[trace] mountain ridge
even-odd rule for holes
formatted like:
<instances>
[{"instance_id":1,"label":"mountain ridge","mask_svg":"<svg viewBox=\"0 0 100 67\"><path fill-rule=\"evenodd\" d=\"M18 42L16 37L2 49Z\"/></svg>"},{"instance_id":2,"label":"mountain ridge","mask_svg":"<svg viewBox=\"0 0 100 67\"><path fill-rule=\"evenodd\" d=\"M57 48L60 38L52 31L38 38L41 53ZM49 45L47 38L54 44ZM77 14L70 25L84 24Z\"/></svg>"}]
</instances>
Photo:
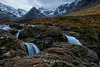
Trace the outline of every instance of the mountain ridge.
<instances>
[{"instance_id":1,"label":"mountain ridge","mask_svg":"<svg viewBox=\"0 0 100 67\"><path fill-rule=\"evenodd\" d=\"M34 7L29 10L31 11L26 12L25 10L21 9L17 9L17 10L9 6L2 4L5 6L7 6L3 8L5 9L0 8L1 14L0 12L1 18L0 19L12 20L16 20L29 19L35 18L38 19L51 17L64 16L73 16L84 15L98 14L100 14L99 10L97 13L93 13L91 13L95 11L96 12L97 8L96 10L96 7L94 11L92 7L94 7L99 4L100 4L100 1L98 0L75 0L75 1L69 4L68 3L64 4L63 4L59 6L54 10L44 9L43 7L39 8ZM90 7L91 11L90 10L89 14L87 14L89 13L85 11L89 10ZM99 9L100 11L99 6L96 6L98 7L98 11ZM5 8L8 7L10 9ZM4 13L3 11L4 10ZM83 12L84 11L86 12ZM78 15L75 15L76 14Z\"/></svg>"},{"instance_id":2,"label":"mountain ridge","mask_svg":"<svg viewBox=\"0 0 100 67\"><path fill-rule=\"evenodd\" d=\"M73 13L74 11L74 13L81 10L86 10L90 8L99 4L100 4L100 1L98 0L88 0L84 1L86 0L81 0L78 4L78 5L74 7L70 10L67 12L66 12L65 16L73 16L72 12ZM80 13L80 15L83 14L83 13ZM96 8L95 11L97 10ZM87 15L89 15L88 13ZM100 15L100 12L99 13ZM85 15L86 14L84 14L84 15Z\"/></svg>"},{"instance_id":3,"label":"mountain ridge","mask_svg":"<svg viewBox=\"0 0 100 67\"><path fill-rule=\"evenodd\" d=\"M16 20L15 19L24 15L28 12L27 11L22 9L14 9L13 7L5 5L6 4L0 3L0 19L12 20Z\"/></svg>"}]
</instances>

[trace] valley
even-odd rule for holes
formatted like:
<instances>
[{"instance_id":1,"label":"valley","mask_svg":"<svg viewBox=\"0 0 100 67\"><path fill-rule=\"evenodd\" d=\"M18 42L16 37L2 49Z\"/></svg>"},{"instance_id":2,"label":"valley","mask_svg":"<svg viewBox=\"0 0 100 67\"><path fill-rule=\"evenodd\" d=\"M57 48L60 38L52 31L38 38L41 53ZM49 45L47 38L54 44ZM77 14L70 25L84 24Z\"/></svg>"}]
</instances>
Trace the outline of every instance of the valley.
<instances>
[{"instance_id":1,"label":"valley","mask_svg":"<svg viewBox=\"0 0 100 67\"><path fill-rule=\"evenodd\" d=\"M20 8L16 9L15 8L4 4L0 2L0 67L99 67L100 65L100 8L100 1L98 0L75 0L69 3L65 3L58 6L57 8L53 9L47 9L43 7L39 7L39 8L32 6L32 8L28 11ZM37 1L35 1L35 3L38 2L37 4L41 4ZM30 2L28 0L26 1Z\"/></svg>"}]
</instances>

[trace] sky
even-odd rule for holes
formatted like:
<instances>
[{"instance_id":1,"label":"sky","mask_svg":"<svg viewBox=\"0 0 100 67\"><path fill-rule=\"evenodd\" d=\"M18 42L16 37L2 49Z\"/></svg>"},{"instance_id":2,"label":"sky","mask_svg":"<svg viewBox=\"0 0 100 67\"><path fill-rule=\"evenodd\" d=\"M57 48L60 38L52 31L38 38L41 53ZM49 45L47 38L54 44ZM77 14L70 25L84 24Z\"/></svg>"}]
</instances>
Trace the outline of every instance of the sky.
<instances>
[{"instance_id":1,"label":"sky","mask_svg":"<svg viewBox=\"0 0 100 67\"><path fill-rule=\"evenodd\" d=\"M29 10L33 7L34 7L38 8L43 7L47 9L55 9L56 8L60 5L66 3L70 3L74 1L75 0L0 0L0 2L13 7L17 9L20 8L28 11Z\"/></svg>"}]
</instances>

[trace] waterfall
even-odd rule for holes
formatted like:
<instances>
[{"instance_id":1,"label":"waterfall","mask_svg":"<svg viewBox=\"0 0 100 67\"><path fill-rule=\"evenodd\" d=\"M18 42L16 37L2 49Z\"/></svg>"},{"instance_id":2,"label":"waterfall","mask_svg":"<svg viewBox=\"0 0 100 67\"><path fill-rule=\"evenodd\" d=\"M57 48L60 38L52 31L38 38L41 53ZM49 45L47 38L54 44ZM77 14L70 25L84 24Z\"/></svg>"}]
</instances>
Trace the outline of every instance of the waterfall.
<instances>
[{"instance_id":1,"label":"waterfall","mask_svg":"<svg viewBox=\"0 0 100 67\"><path fill-rule=\"evenodd\" d=\"M21 31L22 30L18 30L18 31L16 35L17 39L18 38Z\"/></svg>"},{"instance_id":2,"label":"waterfall","mask_svg":"<svg viewBox=\"0 0 100 67\"><path fill-rule=\"evenodd\" d=\"M40 52L40 51L35 44L31 43L24 43L27 47L28 55L31 56L32 56Z\"/></svg>"},{"instance_id":3,"label":"waterfall","mask_svg":"<svg viewBox=\"0 0 100 67\"><path fill-rule=\"evenodd\" d=\"M34 25L28 24L28 26L32 27L36 27L36 25Z\"/></svg>"},{"instance_id":4,"label":"waterfall","mask_svg":"<svg viewBox=\"0 0 100 67\"><path fill-rule=\"evenodd\" d=\"M78 40L74 37L66 35L65 36L67 37L68 41L68 43L76 44L77 45L81 45L82 47L82 44L78 41L80 40Z\"/></svg>"},{"instance_id":5,"label":"waterfall","mask_svg":"<svg viewBox=\"0 0 100 67\"><path fill-rule=\"evenodd\" d=\"M10 25L0 25L0 29L7 31L11 29L9 26Z\"/></svg>"}]
</instances>

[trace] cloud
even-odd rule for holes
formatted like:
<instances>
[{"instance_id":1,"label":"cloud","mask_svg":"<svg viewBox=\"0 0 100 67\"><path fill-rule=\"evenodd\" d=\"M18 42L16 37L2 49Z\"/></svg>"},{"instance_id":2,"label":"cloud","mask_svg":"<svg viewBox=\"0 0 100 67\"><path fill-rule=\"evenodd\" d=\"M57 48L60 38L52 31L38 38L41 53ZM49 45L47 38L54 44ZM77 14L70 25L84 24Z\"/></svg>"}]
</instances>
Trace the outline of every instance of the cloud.
<instances>
[{"instance_id":1,"label":"cloud","mask_svg":"<svg viewBox=\"0 0 100 67\"><path fill-rule=\"evenodd\" d=\"M58 7L60 5L64 3L70 3L75 0L0 0L0 2L4 3L5 4L13 7L17 9L20 8L27 10L31 9L33 7L38 7L36 8L43 7L49 9L54 9Z\"/></svg>"}]
</instances>

